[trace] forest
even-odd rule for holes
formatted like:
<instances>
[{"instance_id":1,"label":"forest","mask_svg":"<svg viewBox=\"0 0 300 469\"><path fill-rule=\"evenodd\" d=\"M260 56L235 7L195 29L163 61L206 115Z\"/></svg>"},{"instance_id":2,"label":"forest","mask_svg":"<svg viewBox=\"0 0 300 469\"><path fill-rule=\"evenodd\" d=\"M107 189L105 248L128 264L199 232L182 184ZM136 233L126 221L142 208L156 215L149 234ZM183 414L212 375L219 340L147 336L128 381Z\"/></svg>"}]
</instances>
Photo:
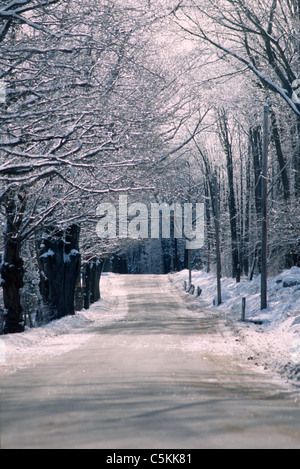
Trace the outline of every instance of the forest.
<instances>
[{"instance_id":1,"label":"forest","mask_svg":"<svg viewBox=\"0 0 300 469\"><path fill-rule=\"evenodd\" d=\"M267 179L268 246L267 257L269 274L277 274L300 263L300 0L139 0L2 0L0 7L0 243L1 262L0 334L21 333L28 327L37 327L90 306L100 298L99 280L103 271L134 274L150 273L164 274L186 268L190 259L192 267L215 273L218 267L223 277L234 277L238 283L243 276L251 278L261 272L261 223L263 214L262 181ZM95 230L101 217L96 208L102 203L118 204L120 195L126 195L130 204L136 203L137 213L139 203L194 204L205 203L205 240L203 248L192 251L189 260L185 240L177 240L172 229L169 238L150 239L132 238L100 239ZM263 122L266 102L269 110L267 178L262 173L265 136Z\"/></svg>"}]
</instances>

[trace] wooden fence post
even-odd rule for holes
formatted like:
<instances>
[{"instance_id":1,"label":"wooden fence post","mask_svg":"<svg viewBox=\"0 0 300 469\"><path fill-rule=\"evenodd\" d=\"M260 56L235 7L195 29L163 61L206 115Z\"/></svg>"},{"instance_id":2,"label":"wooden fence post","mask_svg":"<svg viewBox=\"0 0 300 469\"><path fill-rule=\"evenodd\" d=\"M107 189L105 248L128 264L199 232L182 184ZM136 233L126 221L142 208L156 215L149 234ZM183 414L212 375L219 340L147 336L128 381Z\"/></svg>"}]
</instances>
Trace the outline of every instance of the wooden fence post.
<instances>
[{"instance_id":1,"label":"wooden fence post","mask_svg":"<svg viewBox=\"0 0 300 469\"><path fill-rule=\"evenodd\" d=\"M246 299L244 296L242 299L242 316L241 318L242 322L245 322L246 318Z\"/></svg>"}]
</instances>

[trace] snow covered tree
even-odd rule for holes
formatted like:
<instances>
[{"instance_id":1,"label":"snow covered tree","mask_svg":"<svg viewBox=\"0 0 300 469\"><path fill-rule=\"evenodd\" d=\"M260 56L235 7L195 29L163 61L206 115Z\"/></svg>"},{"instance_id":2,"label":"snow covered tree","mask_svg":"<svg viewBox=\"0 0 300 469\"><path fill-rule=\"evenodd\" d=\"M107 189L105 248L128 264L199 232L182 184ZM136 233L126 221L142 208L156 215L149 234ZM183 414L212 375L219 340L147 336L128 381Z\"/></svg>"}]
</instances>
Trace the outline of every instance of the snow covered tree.
<instances>
[{"instance_id":1,"label":"snow covered tree","mask_svg":"<svg viewBox=\"0 0 300 469\"><path fill-rule=\"evenodd\" d=\"M67 233L74 224L82 224L82 238L86 237L90 227L95 231L95 214L98 201L123 191L132 192L150 187L149 168L158 158L162 142L159 127L167 115L159 109L158 95L165 88L165 81L160 72L164 68L156 65L150 58L155 57L155 48L148 48L149 38L148 26L156 20L148 5L141 9L134 1L130 10L119 2L44 0L2 2L0 9L1 30L0 78L6 86L6 99L0 106L1 137L0 142L0 204L7 227L4 238L2 275L5 307L5 333L22 330L22 314L17 294L17 305L12 308L8 305L9 289L19 291L22 285L21 247L26 239L36 236L39 251L47 237L44 233ZM8 278L5 270L8 264L18 269L19 275ZM73 309L60 307L58 315ZM41 249L41 257L51 251ZM15 249L13 257L7 253Z\"/></svg>"},{"instance_id":2,"label":"snow covered tree","mask_svg":"<svg viewBox=\"0 0 300 469\"><path fill-rule=\"evenodd\" d=\"M296 261L299 250L298 221L300 216L298 208L300 174L299 167L300 158L299 115L300 111L299 86L299 1L288 2L277 0L246 2L242 0L207 1L195 0L191 2L182 1L172 13L174 25L178 26L178 33L186 40L190 39L192 52L199 61L193 64L194 74L190 68L190 86L192 95L195 96L195 82L203 103L206 99L216 110L225 109L235 127L232 144L233 164L236 169L234 175L234 190L236 194L236 211L240 257L245 268L258 251L259 234L257 226L261 219L260 181L262 141L261 139L262 109L267 96L271 99L270 152L270 200L269 204L270 222L270 266L287 266ZM204 75L200 83L195 72L205 55L207 64L202 70ZM285 235L283 240L278 236L276 242L273 233L280 226ZM225 190L230 193L231 182ZM247 186L248 193L240 191ZM212 138L206 133L207 141ZM240 164L241 172L236 171Z\"/></svg>"},{"instance_id":3,"label":"snow covered tree","mask_svg":"<svg viewBox=\"0 0 300 469\"><path fill-rule=\"evenodd\" d=\"M300 112L300 100L297 93L298 85L299 43L299 30L300 12L298 0L294 0L287 2L279 0L269 0L264 2L257 0L247 3L243 0L225 0L219 1L211 0L203 2L199 0L195 0L187 5L184 1L174 13L179 25L192 36L208 43L221 53L224 59L231 58L235 61L237 67L241 66L241 70L253 72L262 84L280 96L288 105L298 119Z\"/></svg>"}]
</instances>

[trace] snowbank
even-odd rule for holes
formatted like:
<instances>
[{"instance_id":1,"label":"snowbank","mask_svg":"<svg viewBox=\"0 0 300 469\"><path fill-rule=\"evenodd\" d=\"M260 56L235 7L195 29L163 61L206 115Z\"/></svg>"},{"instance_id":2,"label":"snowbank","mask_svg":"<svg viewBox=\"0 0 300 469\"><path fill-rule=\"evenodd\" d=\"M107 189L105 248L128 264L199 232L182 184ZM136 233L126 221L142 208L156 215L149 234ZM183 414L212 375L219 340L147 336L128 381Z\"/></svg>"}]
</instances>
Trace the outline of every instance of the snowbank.
<instances>
[{"instance_id":1,"label":"snowbank","mask_svg":"<svg viewBox=\"0 0 300 469\"><path fill-rule=\"evenodd\" d=\"M266 367L278 371L285 376L293 380L293 384L300 385L300 268L294 267L273 278L268 280L268 309L260 312L260 285L261 279L259 275L251 282L244 277L239 285L233 279L227 278L222 279L222 305L213 307L213 301L216 295L216 279L214 275L201 271L193 271L193 284L202 288L201 298L193 300L200 305L204 303L220 315L226 318L227 324L234 328L248 346L255 360ZM188 271L184 271L171 276L172 281L179 289L183 290L183 283L188 280ZM262 325L241 322L242 297L246 297L246 319L251 320L263 321Z\"/></svg>"}]
</instances>

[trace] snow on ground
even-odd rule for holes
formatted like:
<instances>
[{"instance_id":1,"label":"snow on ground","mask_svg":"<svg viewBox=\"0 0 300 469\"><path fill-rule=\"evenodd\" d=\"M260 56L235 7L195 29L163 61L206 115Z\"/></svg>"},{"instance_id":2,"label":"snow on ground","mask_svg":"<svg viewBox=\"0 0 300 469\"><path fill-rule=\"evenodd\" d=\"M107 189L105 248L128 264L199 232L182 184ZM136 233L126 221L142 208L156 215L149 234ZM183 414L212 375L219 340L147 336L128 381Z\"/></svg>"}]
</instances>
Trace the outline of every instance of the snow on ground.
<instances>
[{"instance_id":1,"label":"snow on ground","mask_svg":"<svg viewBox=\"0 0 300 469\"><path fill-rule=\"evenodd\" d=\"M93 328L111 323L119 318L115 312L110 307L106 298L96 303L87 311L77 312L75 316L69 316L52 322L42 327L30 329L28 327L25 332L21 334L15 334L4 336L0 336L0 375L8 373L13 373L18 370L33 365L50 360L54 356L69 352L85 343L91 336L94 332ZM103 275L102 281L102 287L106 292L110 292L112 275Z\"/></svg>"},{"instance_id":2,"label":"snow on ground","mask_svg":"<svg viewBox=\"0 0 300 469\"><path fill-rule=\"evenodd\" d=\"M238 284L231 278L222 278L222 304L218 307L212 305L216 295L216 279L214 275L201 271L192 271L192 282L196 288L201 286L202 292L201 297L192 301L200 306L204 302L208 307L226 320L227 325L234 329L249 349L252 358L260 365L278 372L289 379L295 385L300 386L300 268L294 267L268 280L268 310L260 311L260 287L261 279L259 275L251 282L245 278ZM183 283L188 280L188 270L170 276L172 281L178 289L183 290ZM246 297L246 319L263 321L262 325L241 322L242 297Z\"/></svg>"},{"instance_id":3,"label":"snow on ground","mask_svg":"<svg viewBox=\"0 0 300 469\"><path fill-rule=\"evenodd\" d=\"M261 366L277 372L290 379L293 384L300 386L300 269L295 267L268 281L269 296L269 307L266 311L260 312L260 276L257 277L251 282L244 278L239 285L232 279L226 278L222 279L222 294L223 304L218 307L212 305L216 294L216 279L214 275L201 271L193 271L193 285L201 287L203 291L200 299L188 294L188 303L193 305L189 314L196 315L206 314L212 319L225 318L226 325L237 334L240 345L236 343L233 353L241 353L241 345L247 349L248 356ZM104 293L102 300L95 304L87 311L83 310L74 316L66 317L40 328L28 329L22 334L0 336L0 375L43 362L51 361L51 357L71 351L86 342L95 332L95 327L113 323L116 320L122 319L119 314L125 315L127 311L121 312L110 305L109 298L114 298L112 279L116 285L114 274L105 274L100 282ZM183 282L188 280L188 272L184 271L170 276L172 283L183 293ZM241 306L243 296L247 299L246 318L264 321L262 325L241 322ZM214 350L221 351L225 343L213 344ZM189 347L202 347L197 340L194 344L188 344ZM203 309L208 313L202 313Z\"/></svg>"}]
</instances>

